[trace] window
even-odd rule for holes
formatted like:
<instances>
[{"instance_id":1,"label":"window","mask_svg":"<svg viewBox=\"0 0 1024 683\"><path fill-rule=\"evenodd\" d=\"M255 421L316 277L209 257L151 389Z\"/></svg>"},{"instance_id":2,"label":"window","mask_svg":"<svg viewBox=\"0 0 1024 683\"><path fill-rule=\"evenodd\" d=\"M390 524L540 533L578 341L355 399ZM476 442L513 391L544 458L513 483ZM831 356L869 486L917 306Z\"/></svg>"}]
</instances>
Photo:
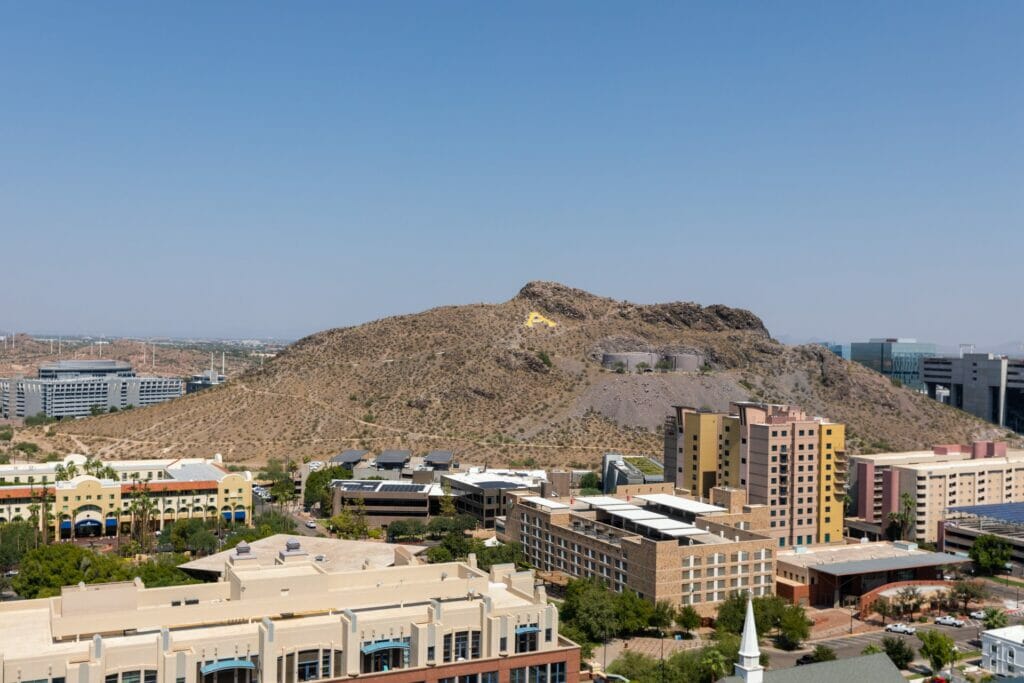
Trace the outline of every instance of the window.
<instances>
[{"instance_id":1,"label":"window","mask_svg":"<svg viewBox=\"0 0 1024 683\"><path fill-rule=\"evenodd\" d=\"M566 679L566 662L552 662L550 665L550 670L549 683L565 683Z\"/></svg>"},{"instance_id":2,"label":"window","mask_svg":"<svg viewBox=\"0 0 1024 683\"><path fill-rule=\"evenodd\" d=\"M479 678L478 674L472 674L459 676L458 683L479 683Z\"/></svg>"},{"instance_id":3,"label":"window","mask_svg":"<svg viewBox=\"0 0 1024 683\"><path fill-rule=\"evenodd\" d=\"M526 668L515 668L510 670L510 683L527 683Z\"/></svg>"},{"instance_id":4,"label":"window","mask_svg":"<svg viewBox=\"0 0 1024 683\"><path fill-rule=\"evenodd\" d=\"M448 662L452 661L452 634L446 634L443 639L443 661Z\"/></svg>"},{"instance_id":5,"label":"window","mask_svg":"<svg viewBox=\"0 0 1024 683\"><path fill-rule=\"evenodd\" d=\"M435 661L435 646L428 646L427 651L427 661Z\"/></svg>"},{"instance_id":6,"label":"window","mask_svg":"<svg viewBox=\"0 0 1024 683\"><path fill-rule=\"evenodd\" d=\"M301 682L305 681L316 680L319 676L319 650L306 650L298 652L298 676L297 680Z\"/></svg>"},{"instance_id":7,"label":"window","mask_svg":"<svg viewBox=\"0 0 1024 683\"><path fill-rule=\"evenodd\" d=\"M516 641L516 653L529 652L537 651L538 647L538 630L536 626L529 626L517 628Z\"/></svg>"},{"instance_id":8,"label":"window","mask_svg":"<svg viewBox=\"0 0 1024 683\"><path fill-rule=\"evenodd\" d=\"M501 636L499 642L499 651L503 652L507 652L508 648L507 637Z\"/></svg>"},{"instance_id":9,"label":"window","mask_svg":"<svg viewBox=\"0 0 1024 683\"><path fill-rule=\"evenodd\" d=\"M491 672L483 672L480 676L480 683L499 683L498 673L496 670Z\"/></svg>"},{"instance_id":10,"label":"window","mask_svg":"<svg viewBox=\"0 0 1024 683\"><path fill-rule=\"evenodd\" d=\"M157 679L157 670L143 670L143 683L156 683Z\"/></svg>"}]
</instances>

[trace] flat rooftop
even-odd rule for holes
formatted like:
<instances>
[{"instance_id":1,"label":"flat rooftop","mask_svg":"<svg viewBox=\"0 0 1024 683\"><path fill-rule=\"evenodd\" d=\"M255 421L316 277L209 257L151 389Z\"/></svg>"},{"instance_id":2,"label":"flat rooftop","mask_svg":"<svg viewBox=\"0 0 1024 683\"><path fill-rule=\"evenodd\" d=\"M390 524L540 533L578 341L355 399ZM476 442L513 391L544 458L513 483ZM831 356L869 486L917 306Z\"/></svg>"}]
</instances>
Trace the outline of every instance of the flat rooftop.
<instances>
[{"instance_id":1,"label":"flat rooftop","mask_svg":"<svg viewBox=\"0 0 1024 683\"><path fill-rule=\"evenodd\" d=\"M900 545L888 542L876 542L814 548L799 551L793 550L779 552L776 557L778 563L784 563L806 568L812 568L819 572L837 576L952 564L960 564L971 560L944 553L929 552L917 549L916 544Z\"/></svg>"},{"instance_id":2,"label":"flat rooftop","mask_svg":"<svg viewBox=\"0 0 1024 683\"><path fill-rule=\"evenodd\" d=\"M537 486L543 482L547 481L547 473L543 470L508 470L471 468L468 472L449 474L445 474L443 478L456 482L460 482L483 488L500 488L507 489L521 487L527 488Z\"/></svg>"},{"instance_id":3,"label":"flat rooftop","mask_svg":"<svg viewBox=\"0 0 1024 683\"><path fill-rule=\"evenodd\" d=\"M417 555L425 550L424 546L300 536L301 550L306 552L311 560L330 572L360 571L366 563L371 568L382 568L394 565L396 548L403 547ZM288 540L296 537L289 534L277 534L253 542L249 545L256 564L263 567L273 566ZM215 574L223 574L227 560L236 552L231 549L182 564L180 569ZM316 561L316 556L322 556L324 560Z\"/></svg>"}]
</instances>

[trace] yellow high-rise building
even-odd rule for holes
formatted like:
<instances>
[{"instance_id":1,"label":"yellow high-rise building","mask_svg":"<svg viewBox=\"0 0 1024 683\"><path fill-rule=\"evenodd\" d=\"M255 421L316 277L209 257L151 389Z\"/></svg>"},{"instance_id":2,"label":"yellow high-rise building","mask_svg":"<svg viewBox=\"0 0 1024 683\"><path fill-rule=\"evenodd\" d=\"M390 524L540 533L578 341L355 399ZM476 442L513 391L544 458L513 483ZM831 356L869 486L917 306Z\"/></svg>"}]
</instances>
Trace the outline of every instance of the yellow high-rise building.
<instances>
[{"instance_id":1,"label":"yellow high-rise building","mask_svg":"<svg viewBox=\"0 0 1024 683\"><path fill-rule=\"evenodd\" d=\"M738 418L732 415L681 408L682 438L680 442L682 470L677 480L681 482L681 487L700 497L709 497L711 489L717 486L739 486L740 479L739 430Z\"/></svg>"},{"instance_id":2,"label":"yellow high-rise building","mask_svg":"<svg viewBox=\"0 0 1024 683\"><path fill-rule=\"evenodd\" d=\"M845 447L845 425L823 421L819 428L818 522L818 543L838 542L843 536L844 515L847 475L847 465Z\"/></svg>"}]
</instances>

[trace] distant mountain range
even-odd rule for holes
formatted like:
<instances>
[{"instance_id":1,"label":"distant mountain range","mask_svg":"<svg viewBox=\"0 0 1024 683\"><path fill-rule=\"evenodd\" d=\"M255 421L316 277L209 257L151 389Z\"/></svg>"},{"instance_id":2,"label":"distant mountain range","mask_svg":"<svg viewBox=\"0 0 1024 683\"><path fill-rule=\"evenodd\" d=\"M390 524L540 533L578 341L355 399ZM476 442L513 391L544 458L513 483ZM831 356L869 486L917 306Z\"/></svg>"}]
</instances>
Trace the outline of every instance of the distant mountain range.
<instances>
[{"instance_id":1,"label":"distant mountain range","mask_svg":"<svg viewBox=\"0 0 1024 683\"><path fill-rule=\"evenodd\" d=\"M556 283L532 282L505 303L450 306L317 333L293 343L279 355L222 386L154 407L54 425L50 437L41 429L23 431L17 438L31 438L54 450L88 450L111 457L224 454L227 459L255 464L274 456L323 458L347 448L454 449L464 462L530 465L593 465L605 451L662 454L661 424L673 403L725 410L730 401L751 399L799 404L810 412L848 424L850 450L910 449L1003 433L994 426L892 384L886 378L835 356L820 346L785 346L772 338L758 317L747 310L682 302L642 305L600 297ZM604 353L648 352L700 359L688 372L627 372L601 366Z\"/></svg>"}]
</instances>

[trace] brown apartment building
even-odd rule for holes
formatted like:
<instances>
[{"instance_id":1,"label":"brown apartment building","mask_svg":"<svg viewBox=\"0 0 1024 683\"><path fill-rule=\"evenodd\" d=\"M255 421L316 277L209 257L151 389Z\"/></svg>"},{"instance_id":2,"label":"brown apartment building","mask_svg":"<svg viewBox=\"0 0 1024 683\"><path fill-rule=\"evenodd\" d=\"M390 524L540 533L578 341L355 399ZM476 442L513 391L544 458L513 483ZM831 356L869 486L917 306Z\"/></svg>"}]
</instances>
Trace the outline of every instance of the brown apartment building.
<instances>
[{"instance_id":1,"label":"brown apartment building","mask_svg":"<svg viewBox=\"0 0 1024 683\"><path fill-rule=\"evenodd\" d=\"M811 417L795 406L747 402L731 403L730 413L715 413L678 405L666 420L665 437L666 478L678 487L703 500L714 486L732 486L746 490L749 502L769 506L769 532L779 547L841 542L843 534L843 503L846 481L845 427L820 417Z\"/></svg>"},{"instance_id":2,"label":"brown apartment building","mask_svg":"<svg viewBox=\"0 0 1024 683\"><path fill-rule=\"evenodd\" d=\"M748 590L754 595L767 595L773 592L775 542L764 533L769 521L767 507L746 505L743 490L717 489L711 492L715 505L660 492L619 497L601 496L575 498L568 503L515 492L508 494L508 511L503 526L498 526L502 538L520 543L529 562L542 571L577 578L595 577L605 581L614 591L631 590L652 601L667 600L676 605L691 604L704 616L712 616L718 603L734 591Z\"/></svg>"}]
</instances>

